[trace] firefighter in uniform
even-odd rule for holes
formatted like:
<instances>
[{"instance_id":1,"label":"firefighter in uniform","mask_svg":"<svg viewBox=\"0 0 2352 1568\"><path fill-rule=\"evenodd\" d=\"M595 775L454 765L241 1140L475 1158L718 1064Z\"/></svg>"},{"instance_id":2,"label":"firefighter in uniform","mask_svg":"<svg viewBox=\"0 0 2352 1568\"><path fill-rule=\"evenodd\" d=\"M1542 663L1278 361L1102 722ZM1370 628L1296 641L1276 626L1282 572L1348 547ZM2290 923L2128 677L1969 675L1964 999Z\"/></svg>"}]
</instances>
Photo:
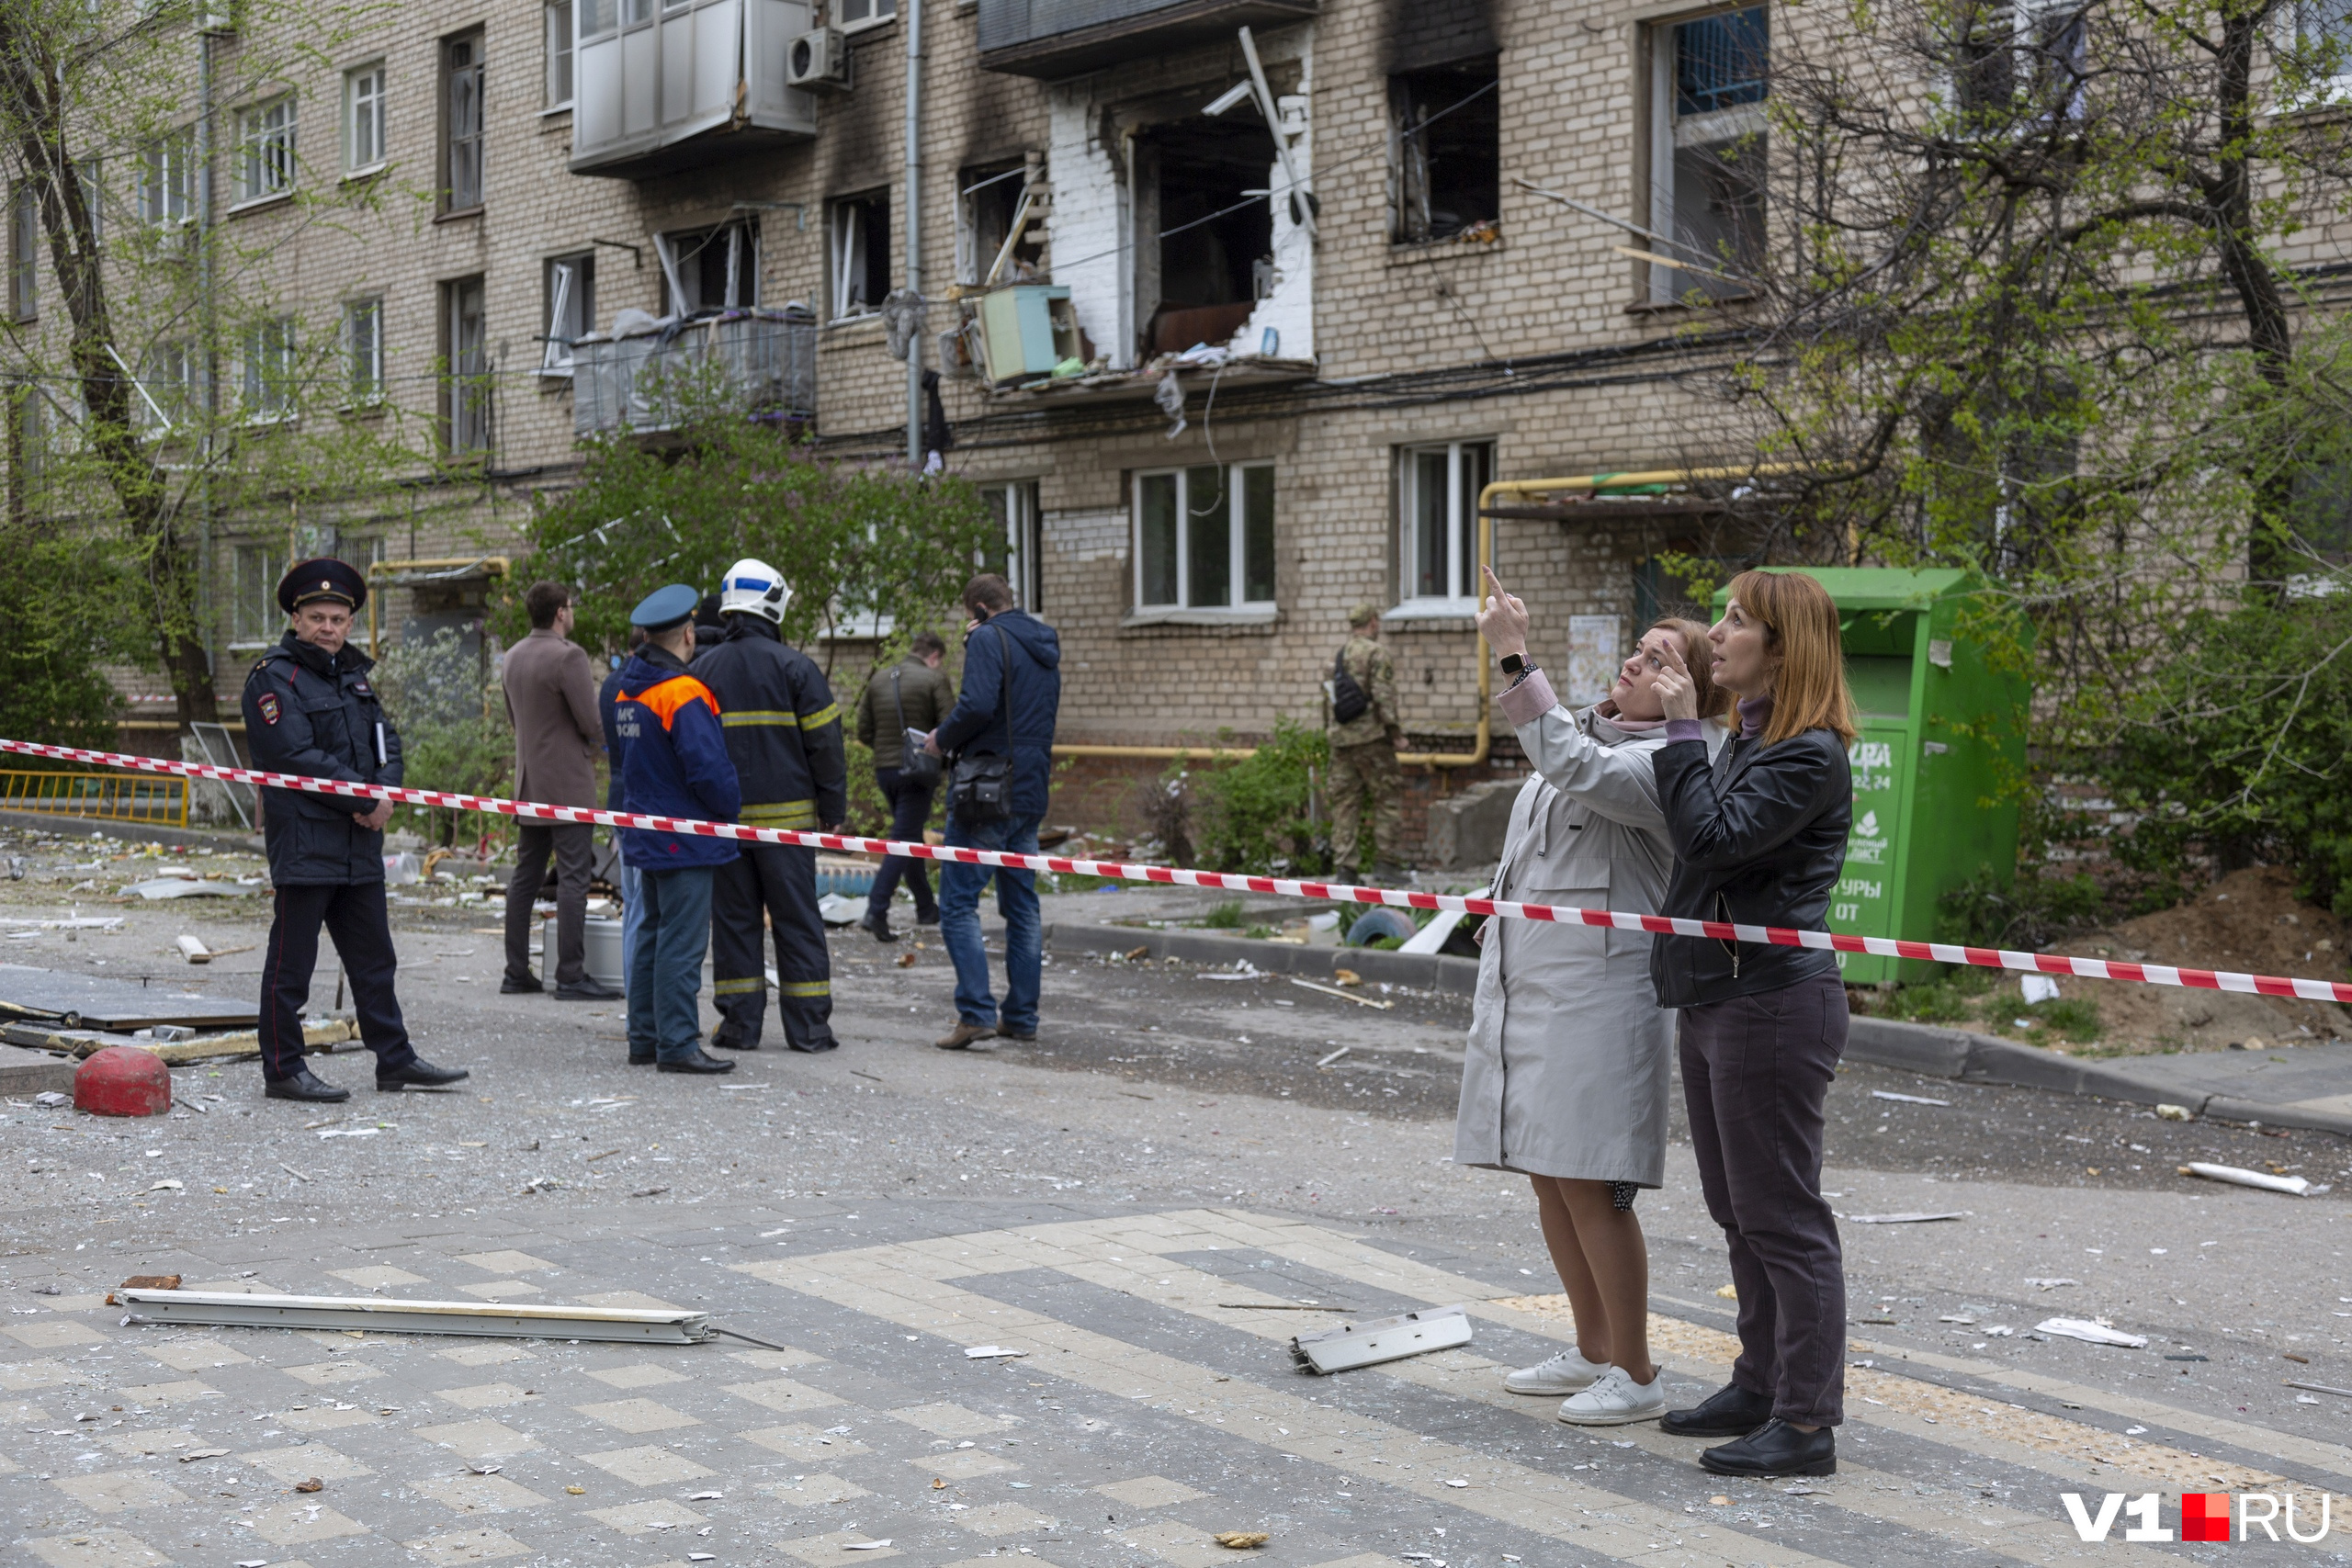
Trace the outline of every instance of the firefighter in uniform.
<instances>
[{"instance_id":1,"label":"firefighter in uniform","mask_svg":"<svg viewBox=\"0 0 2352 1568\"><path fill-rule=\"evenodd\" d=\"M846 814L846 761L840 713L828 683L813 660L781 641L779 626L792 591L766 563L745 558L729 569L722 584L719 613L729 628L724 641L699 653L692 669L718 698L729 750L742 786L741 822L756 828L837 831ZM774 931L780 1013L789 1047L803 1052L831 1051L830 960L817 898L813 848L748 843L718 874L712 913L714 1000L724 1020L712 1037L713 1045L738 1050L758 1049L766 1001L761 912L764 908Z\"/></svg>"},{"instance_id":2,"label":"firefighter in uniform","mask_svg":"<svg viewBox=\"0 0 2352 1568\"><path fill-rule=\"evenodd\" d=\"M363 1041L375 1055L379 1090L446 1085L468 1077L467 1070L435 1067L414 1055L393 987L397 960L388 921L382 832L391 804L269 787L262 791L275 909L261 974L259 1045L267 1097L308 1101L342 1101L351 1091L323 1082L308 1071L301 1024L324 925L349 977ZM362 573L336 559L315 559L294 566L278 586L277 599L293 623L279 644L253 667L243 694L243 711L253 763L258 770L397 786L402 780L401 744L368 677L374 661L345 643L368 589Z\"/></svg>"}]
</instances>

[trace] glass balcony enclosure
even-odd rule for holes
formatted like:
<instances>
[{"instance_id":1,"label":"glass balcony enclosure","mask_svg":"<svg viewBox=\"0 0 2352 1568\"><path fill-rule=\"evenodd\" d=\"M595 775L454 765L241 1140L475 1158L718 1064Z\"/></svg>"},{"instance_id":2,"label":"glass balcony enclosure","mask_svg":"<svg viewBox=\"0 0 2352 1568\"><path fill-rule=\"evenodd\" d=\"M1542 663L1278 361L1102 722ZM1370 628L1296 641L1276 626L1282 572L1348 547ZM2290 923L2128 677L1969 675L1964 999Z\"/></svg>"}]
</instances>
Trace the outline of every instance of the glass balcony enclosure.
<instances>
[{"instance_id":1,"label":"glass balcony enclosure","mask_svg":"<svg viewBox=\"0 0 2352 1568\"><path fill-rule=\"evenodd\" d=\"M815 106L810 95L785 85L789 44L815 25L808 0L578 0L571 173L639 179L815 136Z\"/></svg>"},{"instance_id":2,"label":"glass balcony enclosure","mask_svg":"<svg viewBox=\"0 0 2352 1568\"><path fill-rule=\"evenodd\" d=\"M1046 79L1062 78L1162 53L1170 48L1230 37L1242 25L1265 29L1311 18L1317 11L1316 0L978 0L978 43L983 69Z\"/></svg>"}]
</instances>

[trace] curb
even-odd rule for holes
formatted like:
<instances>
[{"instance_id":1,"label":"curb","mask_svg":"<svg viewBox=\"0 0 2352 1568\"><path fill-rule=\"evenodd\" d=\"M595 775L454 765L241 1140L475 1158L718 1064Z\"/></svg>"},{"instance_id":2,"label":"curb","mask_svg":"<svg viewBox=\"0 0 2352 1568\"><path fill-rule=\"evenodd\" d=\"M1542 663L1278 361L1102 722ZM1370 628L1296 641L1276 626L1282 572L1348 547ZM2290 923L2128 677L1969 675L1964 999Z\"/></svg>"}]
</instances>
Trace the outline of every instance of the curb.
<instances>
[{"instance_id":1,"label":"curb","mask_svg":"<svg viewBox=\"0 0 2352 1568\"><path fill-rule=\"evenodd\" d=\"M1851 1020L1845 1059L1960 1081L2030 1088L2147 1104L2179 1103L2196 1116L2352 1135L2352 1114L2241 1100L2153 1082L2111 1061L2088 1061L1991 1036L1857 1015Z\"/></svg>"},{"instance_id":2,"label":"curb","mask_svg":"<svg viewBox=\"0 0 2352 1568\"><path fill-rule=\"evenodd\" d=\"M1178 958L1226 967L1242 958L1264 972L1329 978L1339 967L1350 968L1364 979L1466 997L1475 995L1478 964L1476 960L1450 955L1405 953L1388 950L1311 947L1193 931L1048 923L1044 928L1045 941L1069 952L1092 953L1126 953L1143 946L1156 958Z\"/></svg>"},{"instance_id":3,"label":"curb","mask_svg":"<svg viewBox=\"0 0 2352 1568\"><path fill-rule=\"evenodd\" d=\"M192 848L232 848L259 853L264 848L261 835L233 830L214 831L75 817L56 813L0 809L0 826L38 829L78 838L94 833L128 840Z\"/></svg>"}]
</instances>

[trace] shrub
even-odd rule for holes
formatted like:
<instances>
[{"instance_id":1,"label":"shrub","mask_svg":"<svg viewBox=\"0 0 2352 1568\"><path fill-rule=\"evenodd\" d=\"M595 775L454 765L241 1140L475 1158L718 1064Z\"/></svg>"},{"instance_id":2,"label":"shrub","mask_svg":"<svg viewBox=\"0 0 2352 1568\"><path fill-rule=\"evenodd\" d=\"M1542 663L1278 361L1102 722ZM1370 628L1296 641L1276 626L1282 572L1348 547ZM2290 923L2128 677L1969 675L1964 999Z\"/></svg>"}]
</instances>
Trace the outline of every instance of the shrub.
<instances>
[{"instance_id":1,"label":"shrub","mask_svg":"<svg viewBox=\"0 0 2352 1568\"><path fill-rule=\"evenodd\" d=\"M2064 877L2045 875L2030 865L2021 867L2012 882L2003 885L1986 866L1962 886L1947 891L1939 899L1935 940L1951 943L2036 952L2066 932L2096 927L2107 915L2106 893L2087 873Z\"/></svg>"},{"instance_id":2,"label":"shrub","mask_svg":"<svg viewBox=\"0 0 2352 1568\"><path fill-rule=\"evenodd\" d=\"M1204 928L1216 930L1238 930L1244 925L1244 905L1239 899L1229 899L1216 905L1203 917L1200 923Z\"/></svg>"},{"instance_id":3,"label":"shrub","mask_svg":"<svg viewBox=\"0 0 2352 1568\"><path fill-rule=\"evenodd\" d=\"M1318 874L1333 863L1325 828L1315 817L1316 784L1329 767L1329 744L1323 731L1284 716L1276 719L1272 733L1248 760L1219 766L1204 766L1191 773L1189 792L1193 799L1193 840L1211 869L1282 875Z\"/></svg>"}]
</instances>

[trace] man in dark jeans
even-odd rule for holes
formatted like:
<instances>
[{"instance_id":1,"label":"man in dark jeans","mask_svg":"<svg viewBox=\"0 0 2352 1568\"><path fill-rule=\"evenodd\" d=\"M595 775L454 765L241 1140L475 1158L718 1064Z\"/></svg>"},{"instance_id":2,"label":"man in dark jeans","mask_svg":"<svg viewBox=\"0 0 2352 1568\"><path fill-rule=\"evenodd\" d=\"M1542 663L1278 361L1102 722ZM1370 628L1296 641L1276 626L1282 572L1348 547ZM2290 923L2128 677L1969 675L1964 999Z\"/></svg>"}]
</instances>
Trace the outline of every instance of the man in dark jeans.
<instances>
[{"instance_id":1,"label":"man in dark jeans","mask_svg":"<svg viewBox=\"0 0 2352 1568\"><path fill-rule=\"evenodd\" d=\"M856 737L871 749L877 784L893 808L889 838L901 842L920 842L928 821L938 783L937 770L919 774L906 771L903 736L908 729L928 734L955 706L955 689L941 670L944 653L944 640L930 631L915 634L908 654L897 663L876 669L865 685L855 713ZM940 917L922 860L888 855L877 869L861 926L884 943L898 940L888 924L888 908L901 876L914 894L917 925L936 925Z\"/></svg>"},{"instance_id":2,"label":"man in dark jeans","mask_svg":"<svg viewBox=\"0 0 2352 1568\"><path fill-rule=\"evenodd\" d=\"M931 734L927 749L944 755L1001 756L1011 761L1003 813L983 820L958 808L951 784L945 844L1035 854L1050 787L1051 754L1060 689L1058 640L1053 627L1016 608L1009 585L1000 575L983 574L970 581L961 597L971 618L965 641L962 692L951 715ZM1042 975L1042 922L1033 871L948 863L941 872L941 933L956 972L956 1026L934 1044L944 1050L968 1050L990 1034L1023 1042L1035 1038ZM991 990L978 908L980 895L992 879L1005 925L1006 991L1001 1013Z\"/></svg>"}]
</instances>

